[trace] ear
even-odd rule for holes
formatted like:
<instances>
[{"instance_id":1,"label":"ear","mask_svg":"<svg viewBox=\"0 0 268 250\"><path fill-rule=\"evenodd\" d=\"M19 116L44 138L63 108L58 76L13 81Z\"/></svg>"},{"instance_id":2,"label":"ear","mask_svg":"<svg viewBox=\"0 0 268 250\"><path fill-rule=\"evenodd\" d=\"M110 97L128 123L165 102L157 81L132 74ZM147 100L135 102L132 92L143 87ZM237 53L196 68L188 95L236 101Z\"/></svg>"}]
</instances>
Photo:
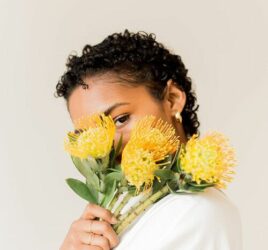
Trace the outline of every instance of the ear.
<instances>
[{"instance_id":1,"label":"ear","mask_svg":"<svg viewBox=\"0 0 268 250\"><path fill-rule=\"evenodd\" d=\"M168 103L171 114L173 117L178 111L181 113L185 105L186 101L186 96L185 92L178 87L178 83L177 85L171 78L167 83L166 90L164 96L164 100Z\"/></svg>"}]
</instances>

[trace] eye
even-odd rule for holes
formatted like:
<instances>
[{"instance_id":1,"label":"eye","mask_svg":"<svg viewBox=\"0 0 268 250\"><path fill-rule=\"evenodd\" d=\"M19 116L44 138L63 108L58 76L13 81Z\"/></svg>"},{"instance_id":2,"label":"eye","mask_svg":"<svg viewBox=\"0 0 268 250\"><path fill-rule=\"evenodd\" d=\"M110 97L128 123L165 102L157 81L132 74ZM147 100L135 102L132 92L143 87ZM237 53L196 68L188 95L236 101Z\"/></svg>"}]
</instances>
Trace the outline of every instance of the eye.
<instances>
[{"instance_id":1,"label":"eye","mask_svg":"<svg viewBox=\"0 0 268 250\"><path fill-rule=\"evenodd\" d=\"M114 119L114 122L117 127L120 127L124 125L124 122L125 124L128 120L130 115L128 114L123 114L125 115L121 115L119 116Z\"/></svg>"}]
</instances>

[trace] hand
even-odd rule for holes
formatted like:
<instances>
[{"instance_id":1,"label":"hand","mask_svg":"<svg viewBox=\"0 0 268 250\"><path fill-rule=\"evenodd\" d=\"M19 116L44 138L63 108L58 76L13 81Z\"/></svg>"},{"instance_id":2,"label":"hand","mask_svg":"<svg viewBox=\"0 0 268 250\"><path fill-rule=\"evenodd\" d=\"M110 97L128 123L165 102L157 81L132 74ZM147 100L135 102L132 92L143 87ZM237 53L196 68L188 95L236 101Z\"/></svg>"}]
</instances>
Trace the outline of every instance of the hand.
<instances>
[{"instance_id":1,"label":"hand","mask_svg":"<svg viewBox=\"0 0 268 250\"><path fill-rule=\"evenodd\" d=\"M85 209L81 217L72 223L60 250L109 250L113 248L118 245L119 239L112 227L111 224L115 224L117 222L112 213L108 210L98 205L94 204L88 204ZM96 219L101 218L101 221Z\"/></svg>"}]
</instances>

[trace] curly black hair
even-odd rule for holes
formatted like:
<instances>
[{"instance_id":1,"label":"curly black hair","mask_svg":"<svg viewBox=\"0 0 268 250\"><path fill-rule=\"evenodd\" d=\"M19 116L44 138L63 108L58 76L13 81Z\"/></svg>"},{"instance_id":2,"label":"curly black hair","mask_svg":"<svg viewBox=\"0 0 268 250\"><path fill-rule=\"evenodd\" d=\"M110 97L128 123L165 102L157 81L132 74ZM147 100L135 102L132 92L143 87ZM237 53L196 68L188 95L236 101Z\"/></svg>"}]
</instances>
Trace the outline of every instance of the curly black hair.
<instances>
[{"instance_id":1,"label":"curly black hair","mask_svg":"<svg viewBox=\"0 0 268 250\"><path fill-rule=\"evenodd\" d=\"M196 103L197 99L195 93L192 89L192 80L187 74L187 70L179 55L173 54L160 43L156 41L156 37L154 33L148 33L141 31L134 33L126 29L121 33L114 33L108 36L100 43L93 46L88 44L84 46L81 56L73 55L69 55L66 63L67 71L61 77L56 86L56 97L64 97L67 102L72 91L76 86L81 85L84 89L89 86L82 80L86 77L106 73L115 73L118 78L130 84L142 84L147 86L153 96L158 100L162 100L165 88L168 80L172 79L175 83L186 95L186 104L181 114L183 121L183 127L188 138L195 133L199 135L198 127L200 126L197 115L197 111L199 107Z\"/></svg>"}]
</instances>

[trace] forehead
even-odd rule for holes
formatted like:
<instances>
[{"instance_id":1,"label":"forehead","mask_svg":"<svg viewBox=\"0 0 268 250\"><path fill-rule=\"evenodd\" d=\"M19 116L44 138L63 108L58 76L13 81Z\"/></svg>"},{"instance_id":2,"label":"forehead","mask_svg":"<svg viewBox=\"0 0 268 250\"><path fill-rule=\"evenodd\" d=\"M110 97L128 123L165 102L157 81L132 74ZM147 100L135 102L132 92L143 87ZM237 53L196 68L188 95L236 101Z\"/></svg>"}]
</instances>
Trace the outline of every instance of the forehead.
<instances>
[{"instance_id":1,"label":"forehead","mask_svg":"<svg viewBox=\"0 0 268 250\"><path fill-rule=\"evenodd\" d=\"M75 88L71 94L68 100L68 107L71 118L73 120L85 115L90 115L97 112L102 112L108 108L116 103L129 103L132 105L144 105L144 99L148 98L153 99L144 85L130 85L124 84L115 78L103 77L91 77L84 80L85 83L88 84L88 88L85 89L80 85Z\"/></svg>"}]
</instances>

